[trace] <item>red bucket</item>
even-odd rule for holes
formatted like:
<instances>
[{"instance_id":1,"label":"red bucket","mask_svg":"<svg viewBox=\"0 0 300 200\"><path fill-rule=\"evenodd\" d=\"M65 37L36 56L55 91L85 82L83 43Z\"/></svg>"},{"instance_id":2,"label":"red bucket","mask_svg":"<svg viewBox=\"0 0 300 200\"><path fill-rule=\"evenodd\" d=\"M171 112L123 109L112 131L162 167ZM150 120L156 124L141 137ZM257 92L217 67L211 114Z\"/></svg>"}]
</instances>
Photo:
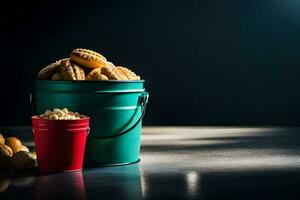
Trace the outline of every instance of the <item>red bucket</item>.
<instances>
[{"instance_id":1,"label":"red bucket","mask_svg":"<svg viewBox=\"0 0 300 200\"><path fill-rule=\"evenodd\" d=\"M34 142L35 144L39 171L43 173L58 172L73 171L78 170L82 170L82 168L84 153L86 140L89 128L89 117L84 117L80 119L70 120L52 120L42 119L36 116L32 117L32 122L34 137Z\"/></svg>"}]
</instances>

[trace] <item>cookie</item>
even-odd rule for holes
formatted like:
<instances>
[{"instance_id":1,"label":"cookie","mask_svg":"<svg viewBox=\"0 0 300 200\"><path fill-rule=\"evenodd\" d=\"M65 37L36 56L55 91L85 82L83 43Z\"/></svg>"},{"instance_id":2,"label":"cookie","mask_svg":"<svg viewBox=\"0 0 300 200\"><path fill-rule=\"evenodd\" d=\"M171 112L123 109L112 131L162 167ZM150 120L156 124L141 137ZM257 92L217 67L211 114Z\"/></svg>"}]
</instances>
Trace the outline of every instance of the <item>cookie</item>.
<instances>
[{"instance_id":1,"label":"cookie","mask_svg":"<svg viewBox=\"0 0 300 200\"><path fill-rule=\"evenodd\" d=\"M87 74L86 79L87 80L108 80L107 76L106 76L102 74L101 73L101 69L103 68L96 68L92 70ZM105 67L109 67L113 68L116 66L111 62L106 62Z\"/></svg>"},{"instance_id":2,"label":"cookie","mask_svg":"<svg viewBox=\"0 0 300 200\"><path fill-rule=\"evenodd\" d=\"M0 132L0 145L5 143L5 140L2 134Z\"/></svg>"},{"instance_id":3,"label":"cookie","mask_svg":"<svg viewBox=\"0 0 300 200\"><path fill-rule=\"evenodd\" d=\"M74 63L73 63L69 60L65 60L61 62L60 71L61 74L64 80L85 80L85 74L83 69L78 65Z\"/></svg>"},{"instance_id":4,"label":"cookie","mask_svg":"<svg viewBox=\"0 0 300 200\"><path fill-rule=\"evenodd\" d=\"M37 79L42 80L50 79L53 74L58 71L59 71L59 66L60 68L61 61L65 60L67 59L62 59L60 60L59 60L47 66L41 70L39 72L37 76Z\"/></svg>"},{"instance_id":5,"label":"cookie","mask_svg":"<svg viewBox=\"0 0 300 200\"><path fill-rule=\"evenodd\" d=\"M100 54L91 50L79 48L77 48L72 51L70 55L70 59L75 62L81 65L89 68L93 68L104 67L106 64L106 58Z\"/></svg>"},{"instance_id":6,"label":"cookie","mask_svg":"<svg viewBox=\"0 0 300 200\"><path fill-rule=\"evenodd\" d=\"M107 61L105 66L108 67L116 67L113 63L108 61L108 63Z\"/></svg>"},{"instance_id":7,"label":"cookie","mask_svg":"<svg viewBox=\"0 0 300 200\"><path fill-rule=\"evenodd\" d=\"M108 77L102 74L97 74L99 75L95 76L94 80L109 80Z\"/></svg>"},{"instance_id":8,"label":"cookie","mask_svg":"<svg viewBox=\"0 0 300 200\"><path fill-rule=\"evenodd\" d=\"M138 76L132 71L127 68L121 66L117 66L117 70L118 68L119 70L120 71L125 75L128 80L140 80L140 77Z\"/></svg>"},{"instance_id":9,"label":"cookie","mask_svg":"<svg viewBox=\"0 0 300 200\"><path fill-rule=\"evenodd\" d=\"M51 77L51 81L52 80L56 81L63 80L63 78L60 72L58 72L54 73Z\"/></svg>"},{"instance_id":10,"label":"cookie","mask_svg":"<svg viewBox=\"0 0 300 200\"><path fill-rule=\"evenodd\" d=\"M107 79L114 80L124 80L128 79L126 77L118 68L114 67L113 68L111 67L103 67L101 71L101 74L105 75L105 76L109 78Z\"/></svg>"},{"instance_id":11,"label":"cookie","mask_svg":"<svg viewBox=\"0 0 300 200\"><path fill-rule=\"evenodd\" d=\"M71 65L69 60L64 60L66 61L62 61L61 64L60 69L60 73L61 73L64 80L76 80L75 74L73 69L72 65Z\"/></svg>"},{"instance_id":12,"label":"cookie","mask_svg":"<svg viewBox=\"0 0 300 200\"><path fill-rule=\"evenodd\" d=\"M86 79L87 80L95 80L95 77L100 74L101 74L101 69L103 68L96 68L94 69L87 74Z\"/></svg>"},{"instance_id":13,"label":"cookie","mask_svg":"<svg viewBox=\"0 0 300 200\"><path fill-rule=\"evenodd\" d=\"M86 76L86 80L108 80L108 77L102 74L101 73L101 69L103 68L96 68L94 69Z\"/></svg>"},{"instance_id":14,"label":"cookie","mask_svg":"<svg viewBox=\"0 0 300 200\"><path fill-rule=\"evenodd\" d=\"M76 80L85 80L85 74L83 69L78 65L74 63L72 63L72 64L76 78Z\"/></svg>"}]
</instances>

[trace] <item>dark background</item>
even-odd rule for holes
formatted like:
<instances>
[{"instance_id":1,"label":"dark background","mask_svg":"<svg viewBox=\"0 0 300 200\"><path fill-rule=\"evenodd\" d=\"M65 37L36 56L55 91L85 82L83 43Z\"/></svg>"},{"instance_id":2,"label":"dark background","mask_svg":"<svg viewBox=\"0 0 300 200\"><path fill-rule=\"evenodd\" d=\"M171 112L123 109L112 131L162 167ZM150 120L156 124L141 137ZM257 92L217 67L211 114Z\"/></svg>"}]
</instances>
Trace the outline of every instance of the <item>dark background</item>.
<instances>
[{"instance_id":1,"label":"dark background","mask_svg":"<svg viewBox=\"0 0 300 200\"><path fill-rule=\"evenodd\" d=\"M90 48L101 53L114 63L129 67L146 79L146 87L151 96L144 124L150 125L300 125L299 111L300 89L300 2L296 0L264 0L242 1L227 0L159 1L155 0L149 1L73 1L60 2L50 1L11 1L8 5L2 6L9 13L2 17L1 22L3 37L2 45L1 112L0 125L9 125L30 124L29 116L33 113L29 102L29 93L33 86L36 73L44 66L60 58L68 56L72 49L78 47Z\"/></svg>"}]
</instances>

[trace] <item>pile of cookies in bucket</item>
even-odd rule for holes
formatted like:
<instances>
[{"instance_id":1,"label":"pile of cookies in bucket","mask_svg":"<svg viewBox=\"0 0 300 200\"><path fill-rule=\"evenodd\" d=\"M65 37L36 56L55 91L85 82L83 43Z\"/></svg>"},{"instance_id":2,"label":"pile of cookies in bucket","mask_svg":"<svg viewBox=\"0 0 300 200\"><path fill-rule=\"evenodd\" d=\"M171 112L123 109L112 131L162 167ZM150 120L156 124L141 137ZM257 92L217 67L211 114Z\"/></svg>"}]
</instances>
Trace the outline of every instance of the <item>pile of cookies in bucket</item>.
<instances>
[{"instance_id":1,"label":"pile of cookies in bucket","mask_svg":"<svg viewBox=\"0 0 300 200\"><path fill-rule=\"evenodd\" d=\"M80 48L75 48L71 53L69 58L61 59L49 65L41 70L40 71L37 76L37 79L42 80L48 80L59 81L63 80L68 81L77 81L110 80L140 80L140 76L136 75L134 72L127 68L122 66L116 66L111 62L107 61L107 59L101 54L91 50Z\"/></svg>"}]
</instances>

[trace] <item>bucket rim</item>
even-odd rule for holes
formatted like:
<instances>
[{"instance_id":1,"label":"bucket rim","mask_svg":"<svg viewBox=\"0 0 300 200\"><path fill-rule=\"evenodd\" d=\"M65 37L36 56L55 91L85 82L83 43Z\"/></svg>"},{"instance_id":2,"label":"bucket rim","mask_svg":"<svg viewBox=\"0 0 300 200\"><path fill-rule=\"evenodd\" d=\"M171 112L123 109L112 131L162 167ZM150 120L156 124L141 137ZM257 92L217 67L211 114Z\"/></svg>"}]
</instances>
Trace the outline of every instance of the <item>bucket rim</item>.
<instances>
[{"instance_id":1,"label":"bucket rim","mask_svg":"<svg viewBox=\"0 0 300 200\"><path fill-rule=\"evenodd\" d=\"M140 80L60 80L56 81L52 80L41 80L37 79L34 81L38 82L49 83L60 83L64 84L69 83L75 84L80 83L80 84L84 83L88 84L86 83L144 83L145 81L144 79Z\"/></svg>"},{"instance_id":2,"label":"bucket rim","mask_svg":"<svg viewBox=\"0 0 300 200\"><path fill-rule=\"evenodd\" d=\"M78 121L76 122L81 121L90 120L90 117L89 117L85 115L80 115L80 119L59 119L59 120L45 119L41 118L37 115L35 115L30 118L34 120L45 121L54 121L52 122L57 121L71 122Z\"/></svg>"}]
</instances>

